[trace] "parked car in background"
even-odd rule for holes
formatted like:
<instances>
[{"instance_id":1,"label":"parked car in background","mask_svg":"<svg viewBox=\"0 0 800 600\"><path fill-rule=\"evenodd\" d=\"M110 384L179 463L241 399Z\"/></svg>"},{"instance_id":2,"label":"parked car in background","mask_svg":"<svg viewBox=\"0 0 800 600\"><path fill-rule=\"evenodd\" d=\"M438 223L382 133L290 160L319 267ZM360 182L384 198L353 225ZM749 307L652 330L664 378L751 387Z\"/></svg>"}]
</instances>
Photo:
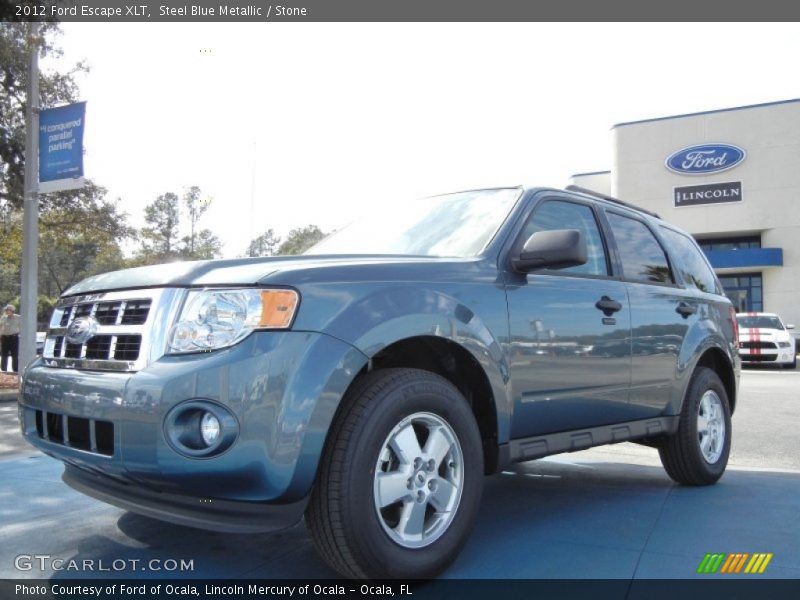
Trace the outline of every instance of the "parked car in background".
<instances>
[{"instance_id":1,"label":"parked car in background","mask_svg":"<svg viewBox=\"0 0 800 600\"><path fill-rule=\"evenodd\" d=\"M36 339L35 343L36 347L36 354L42 356L46 337L46 332L36 332Z\"/></svg>"},{"instance_id":2,"label":"parked car in background","mask_svg":"<svg viewBox=\"0 0 800 600\"><path fill-rule=\"evenodd\" d=\"M796 339L790 331L794 329L793 324L784 325L779 316L771 313L763 313L752 312L748 313L737 313L736 317L739 328L739 352L742 362L746 364L773 364L792 369L796 367Z\"/></svg>"}]
</instances>

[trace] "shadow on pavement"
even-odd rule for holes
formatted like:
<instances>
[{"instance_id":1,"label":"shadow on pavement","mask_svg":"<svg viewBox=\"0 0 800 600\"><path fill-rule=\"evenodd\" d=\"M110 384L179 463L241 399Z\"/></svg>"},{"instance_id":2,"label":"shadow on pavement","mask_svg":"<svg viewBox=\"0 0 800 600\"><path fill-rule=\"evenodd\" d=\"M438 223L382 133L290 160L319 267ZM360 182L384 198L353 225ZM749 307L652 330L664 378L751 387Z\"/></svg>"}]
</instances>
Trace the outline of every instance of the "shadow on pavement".
<instances>
[{"instance_id":1,"label":"shadow on pavement","mask_svg":"<svg viewBox=\"0 0 800 600\"><path fill-rule=\"evenodd\" d=\"M675 486L660 467L602 462L570 463L563 459L523 463L512 470L486 479L481 511L471 538L445 578L680 578L697 577L695 571L706 552L771 552L775 555L763 577L800 578L800 473L729 470L716 486L701 488ZM58 481L61 464L42 456L40 460L21 458L1 463L0 508L0 577L72 577L329 578L336 576L317 556L303 524L275 534L239 535L208 532L156 521L85 498ZM22 554L46 554L80 563L87 559L111 568L113 561L140 561L134 566L128 562L123 571L15 571L13 557ZM181 572L163 570L166 559L193 561L193 569ZM11 510L8 504L20 488L29 496ZM140 570L152 559L160 559L162 570Z\"/></svg>"}]
</instances>

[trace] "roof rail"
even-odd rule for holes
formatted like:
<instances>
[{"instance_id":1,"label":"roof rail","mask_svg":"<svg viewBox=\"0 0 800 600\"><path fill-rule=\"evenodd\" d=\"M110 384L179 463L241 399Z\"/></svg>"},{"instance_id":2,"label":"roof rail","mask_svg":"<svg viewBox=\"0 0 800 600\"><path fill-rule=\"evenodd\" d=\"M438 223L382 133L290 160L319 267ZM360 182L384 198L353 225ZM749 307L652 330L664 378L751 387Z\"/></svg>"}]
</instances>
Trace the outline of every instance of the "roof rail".
<instances>
[{"instance_id":1,"label":"roof rail","mask_svg":"<svg viewBox=\"0 0 800 600\"><path fill-rule=\"evenodd\" d=\"M656 213L611 196L606 195L580 186L570 185L565 188L568 191L572 191L581 193L596 197L643 213L647 214L656 218L661 219L660 215Z\"/></svg>"}]
</instances>

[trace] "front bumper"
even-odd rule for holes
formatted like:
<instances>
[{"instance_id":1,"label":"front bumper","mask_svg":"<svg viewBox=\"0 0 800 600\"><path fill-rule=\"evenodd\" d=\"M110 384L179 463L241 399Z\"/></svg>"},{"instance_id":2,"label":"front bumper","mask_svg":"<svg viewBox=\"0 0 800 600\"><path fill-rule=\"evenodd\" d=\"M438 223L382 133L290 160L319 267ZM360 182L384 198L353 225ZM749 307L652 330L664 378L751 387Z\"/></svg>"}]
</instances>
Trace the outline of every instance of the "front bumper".
<instances>
[{"instance_id":1,"label":"front bumper","mask_svg":"<svg viewBox=\"0 0 800 600\"><path fill-rule=\"evenodd\" d=\"M299 519L313 481L329 426L342 395L368 359L362 353L346 343L321 333L295 332L256 332L232 348L201 354L163 357L136 373L93 372L48 367L38 360L27 370L23 378L19 417L24 435L35 447L67 463L64 480L80 491L129 510L188 525L230 531L256 530L263 531L289 526ZM207 459L183 456L168 443L164 430L165 415L176 405L194 398L209 399L227 408L239 423L238 439L224 453ZM105 422L113 424L113 452L104 454L61 440L54 441L42 436L42 414L66 415L65 422Z\"/></svg>"},{"instance_id":2,"label":"front bumper","mask_svg":"<svg viewBox=\"0 0 800 600\"><path fill-rule=\"evenodd\" d=\"M250 533L276 531L293 525L300 521L307 505L307 498L295 502L283 504L267 504L223 501L156 492L143 487L123 483L67 464L62 479L75 490L120 508L158 519L197 528L234 533Z\"/></svg>"},{"instance_id":3,"label":"front bumper","mask_svg":"<svg viewBox=\"0 0 800 600\"><path fill-rule=\"evenodd\" d=\"M746 364L791 364L795 359L795 355L792 348L781 348L779 349L761 349L757 352L753 352L746 349L739 349L739 355L742 362Z\"/></svg>"}]
</instances>

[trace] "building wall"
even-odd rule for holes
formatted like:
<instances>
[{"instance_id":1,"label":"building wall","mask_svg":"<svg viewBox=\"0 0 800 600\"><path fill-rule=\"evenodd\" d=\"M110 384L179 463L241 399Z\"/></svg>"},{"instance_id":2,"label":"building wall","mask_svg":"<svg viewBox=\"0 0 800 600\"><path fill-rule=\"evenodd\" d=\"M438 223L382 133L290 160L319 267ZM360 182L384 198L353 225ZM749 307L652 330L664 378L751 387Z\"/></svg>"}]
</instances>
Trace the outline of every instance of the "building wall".
<instances>
[{"instance_id":1,"label":"building wall","mask_svg":"<svg viewBox=\"0 0 800 600\"><path fill-rule=\"evenodd\" d=\"M790 102L619 125L612 129L613 163L609 181L612 195L659 213L665 219L680 226L699 238L737 236L749 233L761 233L762 247L777 247L783 249L783 266L749 269L762 272L764 291L764 311L778 313L787 321L800 325L800 100ZM729 170L709 175L688 175L675 173L666 168L665 161L676 150L705 143L729 143L744 149L748 153L743 162ZM681 186L741 181L742 201L736 202L674 207L674 188Z\"/></svg>"},{"instance_id":2,"label":"building wall","mask_svg":"<svg viewBox=\"0 0 800 600\"><path fill-rule=\"evenodd\" d=\"M610 171L577 174L570 176L569 184L574 185L597 192L604 195L612 195L611 184L611 175Z\"/></svg>"}]
</instances>

